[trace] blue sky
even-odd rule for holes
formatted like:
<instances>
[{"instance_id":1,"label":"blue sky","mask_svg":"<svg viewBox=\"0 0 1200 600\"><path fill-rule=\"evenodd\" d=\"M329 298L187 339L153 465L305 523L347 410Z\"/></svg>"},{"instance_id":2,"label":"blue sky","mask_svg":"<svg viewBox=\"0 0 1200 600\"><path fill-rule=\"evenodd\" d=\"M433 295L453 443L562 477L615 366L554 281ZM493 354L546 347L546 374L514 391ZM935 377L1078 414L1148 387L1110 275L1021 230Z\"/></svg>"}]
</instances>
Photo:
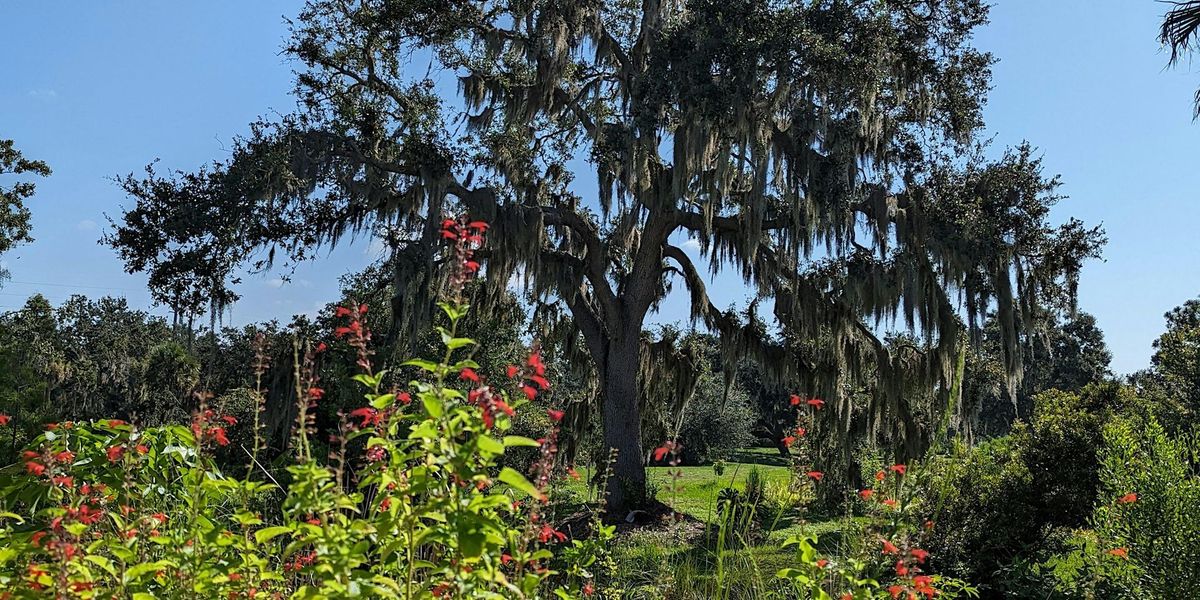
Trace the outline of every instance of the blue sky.
<instances>
[{"instance_id":1,"label":"blue sky","mask_svg":"<svg viewBox=\"0 0 1200 600\"><path fill-rule=\"evenodd\" d=\"M27 156L48 161L54 170L32 202L36 242L0 257L13 276L0 290L0 311L19 307L27 296L38 291L57 303L73 293L125 296L134 306L149 307L143 276L126 275L112 251L96 244L108 222L128 201L110 179L160 158L163 167L189 169L225 156L229 141L258 115L290 111L291 66L278 52L287 29L283 17L295 14L300 2L275 0L166 3L143 1L112 3L5 3L0 16L0 137L14 139ZM1200 80L1200 69L1165 70L1166 57L1155 41L1163 4L1149 0L996 0L991 23L977 36L977 45L999 57L986 117L997 151L1027 139L1042 151L1048 171L1062 175L1067 199L1054 212L1056 220L1072 216L1105 226L1110 240L1103 260L1087 264L1081 283L1081 307L1096 315L1114 355L1114 370L1126 373L1149 365L1152 340L1163 330L1162 313L1200 293L1200 213L1191 208L1200 192L1200 125L1191 121L1191 97ZM302 268L286 285L275 275L251 276L238 288L245 298L232 309L233 324L314 311L332 298L338 276L367 264L375 252L368 240L357 240ZM744 300L747 292L722 281L713 294L721 305ZM663 319L681 318L685 303L678 296L665 303Z\"/></svg>"}]
</instances>

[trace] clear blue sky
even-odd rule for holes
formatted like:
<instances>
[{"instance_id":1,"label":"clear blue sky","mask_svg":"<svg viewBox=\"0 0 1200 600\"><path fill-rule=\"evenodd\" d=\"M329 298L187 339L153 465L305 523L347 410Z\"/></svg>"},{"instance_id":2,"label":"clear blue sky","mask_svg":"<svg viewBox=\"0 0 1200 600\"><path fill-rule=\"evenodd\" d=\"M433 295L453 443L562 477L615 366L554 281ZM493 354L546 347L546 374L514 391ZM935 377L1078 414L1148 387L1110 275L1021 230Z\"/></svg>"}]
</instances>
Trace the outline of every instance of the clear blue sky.
<instances>
[{"instance_id":1,"label":"clear blue sky","mask_svg":"<svg viewBox=\"0 0 1200 600\"><path fill-rule=\"evenodd\" d=\"M169 3L146 2L6 3L0 8L0 137L14 139L27 156L49 161L55 174L41 183L32 204L36 242L0 257L13 276L0 290L0 311L15 308L36 291L57 303L72 293L123 295L135 306L148 307L143 277L126 275L114 253L96 243L111 216L129 202L110 180L160 157L164 167L190 169L223 156L229 141L258 115L290 111L291 67L278 51L286 31L283 17L295 14L299 1L270 0ZM1028 139L1041 149L1050 172L1062 174L1067 199L1055 210L1057 220L1072 216L1104 225L1110 239L1104 259L1086 266L1080 291L1082 308L1096 315L1114 354L1114 370L1124 373L1148 366L1152 340L1163 330L1163 312L1200 293L1200 213L1193 208L1200 193L1200 126L1191 120L1191 97L1200 80L1200 69L1164 70L1166 58L1155 41L1163 4L1149 0L996 0L990 25L980 32L976 44L999 57L986 119L998 149ZM361 239L301 268L288 285L271 275L248 277L239 289L245 298L233 308L232 322L239 323L314 311L333 297L337 276L367 264L373 248ZM720 304L741 300L746 294L732 285L713 293ZM682 298L673 298L663 308L668 318L682 309Z\"/></svg>"}]
</instances>

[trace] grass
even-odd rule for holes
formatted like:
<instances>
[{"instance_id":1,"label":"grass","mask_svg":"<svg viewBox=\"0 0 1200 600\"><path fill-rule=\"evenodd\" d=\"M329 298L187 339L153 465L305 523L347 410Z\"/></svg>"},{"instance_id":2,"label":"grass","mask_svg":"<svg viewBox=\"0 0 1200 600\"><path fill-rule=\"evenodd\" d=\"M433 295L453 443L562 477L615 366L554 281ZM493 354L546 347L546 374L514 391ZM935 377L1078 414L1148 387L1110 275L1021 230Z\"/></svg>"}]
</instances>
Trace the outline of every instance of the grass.
<instances>
[{"instance_id":1,"label":"grass","mask_svg":"<svg viewBox=\"0 0 1200 600\"><path fill-rule=\"evenodd\" d=\"M721 476L712 466L650 467L648 475L661 500L694 520L663 528L633 530L620 535L613 551L619 571L616 578L621 584L624 598L762 598L779 589L776 571L794 564L793 549L782 547L785 540L797 534L820 536L820 551L832 556L842 552L843 529L854 526L854 520L835 518L809 522L796 510L786 510L776 519L773 513L763 520L774 523L748 546L717 548L712 526L718 519L717 500L719 492L728 486L744 491L748 474L756 468L768 486L788 483L793 475L787 460L774 449L753 448L739 451L726 461ZM679 489L673 492L671 473L677 470L683 472L676 483ZM577 493L588 494L582 483L572 485ZM717 576L718 560L724 572Z\"/></svg>"}]
</instances>

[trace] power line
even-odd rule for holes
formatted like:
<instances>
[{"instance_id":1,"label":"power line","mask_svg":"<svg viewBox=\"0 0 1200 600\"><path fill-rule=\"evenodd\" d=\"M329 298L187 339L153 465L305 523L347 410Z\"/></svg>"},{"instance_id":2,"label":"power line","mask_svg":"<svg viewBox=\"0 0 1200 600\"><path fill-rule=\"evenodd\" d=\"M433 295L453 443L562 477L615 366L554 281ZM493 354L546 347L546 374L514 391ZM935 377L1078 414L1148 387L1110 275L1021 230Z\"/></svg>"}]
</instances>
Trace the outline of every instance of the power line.
<instances>
[{"instance_id":1,"label":"power line","mask_svg":"<svg viewBox=\"0 0 1200 600\"><path fill-rule=\"evenodd\" d=\"M67 284L44 282L38 282L22 281L9 279L2 283L7 284L35 285L56 287L73 288L98 289L105 290L116 290L130 292L138 292L145 291L135 289L110 286L95 286L72 284Z\"/></svg>"}]
</instances>

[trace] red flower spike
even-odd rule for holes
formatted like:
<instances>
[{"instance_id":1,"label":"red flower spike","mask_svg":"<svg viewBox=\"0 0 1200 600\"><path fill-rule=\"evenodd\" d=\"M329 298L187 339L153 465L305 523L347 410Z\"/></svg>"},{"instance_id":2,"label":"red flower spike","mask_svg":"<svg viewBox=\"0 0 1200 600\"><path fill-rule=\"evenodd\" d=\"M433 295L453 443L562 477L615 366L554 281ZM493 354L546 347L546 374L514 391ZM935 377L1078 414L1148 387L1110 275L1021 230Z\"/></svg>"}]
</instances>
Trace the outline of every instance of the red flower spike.
<instances>
[{"instance_id":1,"label":"red flower spike","mask_svg":"<svg viewBox=\"0 0 1200 600\"><path fill-rule=\"evenodd\" d=\"M885 479L886 475L885 471L879 470L875 475L875 476L876 481L882 481Z\"/></svg>"},{"instance_id":2,"label":"red flower spike","mask_svg":"<svg viewBox=\"0 0 1200 600\"><path fill-rule=\"evenodd\" d=\"M407 392L402 392L397 395L397 399L404 405L411 404L412 400L411 395Z\"/></svg>"},{"instance_id":3,"label":"red flower spike","mask_svg":"<svg viewBox=\"0 0 1200 600\"><path fill-rule=\"evenodd\" d=\"M459 376L461 380L469 381L477 383L480 381L480 377L473 369L469 368L463 368Z\"/></svg>"},{"instance_id":4,"label":"red flower spike","mask_svg":"<svg viewBox=\"0 0 1200 600\"><path fill-rule=\"evenodd\" d=\"M864 489L859 492L859 496L864 500L868 500L873 497L875 491L872 489Z\"/></svg>"},{"instance_id":5,"label":"red flower spike","mask_svg":"<svg viewBox=\"0 0 1200 600\"><path fill-rule=\"evenodd\" d=\"M818 482L822 480L824 473L819 471L808 471L807 476L814 480Z\"/></svg>"},{"instance_id":6,"label":"red flower spike","mask_svg":"<svg viewBox=\"0 0 1200 600\"><path fill-rule=\"evenodd\" d=\"M785 446L789 448L793 445L796 439L794 436L786 436L781 440Z\"/></svg>"},{"instance_id":7,"label":"red flower spike","mask_svg":"<svg viewBox=\"0 0 1200 600\"><path fill-rule=\"evenodd\" d=\"M1107 551L1108 554L1118 558L1127 559L1128 557L1128 553L1127 549L1123 547L1119 547Z\"/></svg>"},{"instance_id":8,"label":"red flower spike","mask_svg":"<svg viewBox=\"0 0 1200 600\"><path fill-rule=\"evenodd\" d=\"M506 368L506 374L508 378L512 379L517 375L519 371L519 367L510 364Z\"/></svg>"},{"instance_id":9,"label":"red flower spike","mask_svg":"<svg viewBox=\"0 0 1200 600\"><path fill-rule=\"evenodd\" d=\"M336 317L344 317L349 316L353 313L350 309L342 306L338 306L335 313Z\"/></svg>"},{"instance_id":10,"label":"red flower spike","mask_svg":"<svg viewBox=\"0 0 1200 600\"><path fill-rule=\"evenodd\" d=\"M6 414L0 414L0 426L8 425L11 420L10 416Z\"/></svg>"},{"instance_id":11,"label":"red flower spike","mask_svg":"<svg viewBox=\"0 0 1200 600\"><path fill-rule=\"evenodd\" d=\"M907 468L905 464L895 464L888 468L892 471L896 473L901 476L905 475Z\"/></svg>"},{"instance_id":12,"label":"red flower spike","mask_svg":"<svg viewBox=\"0 0 1200 600\"><path fill-rule=\"evenodd\" d=\"M900 549L888 540L884 539L882 541L882 554L898 554Z\"/></svg>"},{"instance_id":13,"label":"red flower spike","mask_svg":"<svg viewBox=\"0 0 1200 600\"><path fill-rule=\"evenodd\" d=\"M531 386L527 385L523 385L521 388L522 392L526 395L529 400L534 400L538 393L536 389Z\"/></svg>"},{"instance_id":14,"label":"red flower spike","mask_svg":"<svg viewBox=\"0 0 1200 600\"><path fill-rule=\"evenodd\" d=\"M789 399L789 404L792 406L799 406L801 403L801 399L797 394L792 394Z\"/></svg>"},{"instance_id":15,"label":"red flower spike","mask_svg":"<svg viewBox=\"0 0 1200 600\"><path fill-rule=\"evenodd\" d=\"M123 455L125 450L123 446L110 446L106 451L107 457L110 462L117 462Z\"/></svg>"},{"instance_id":16,"label":"red flower spike","mask_svg":"<svg viewBox=\"0 0 1200 600\"><path fill-rule=\"evenodd\" d=\"M564 411L552 409L548 409L547 413L551 420L555 422L561 421L565 414Z\"/></svg>"},{"instance_id":17,"label":"red flower spike","mask_svg":"<svg viewBox=\"0 0 1200 600\"><path fill-rule=\"evenodd\" d=\"M807 405L811 407L815 410L819 410L823 408L825 404L825 401L815 398L813 398L806 401Z\"/></svg>"},{"instance_id":18,"label":"red flower spike","mask_svg":"<svg viewBox=\"0 0 1200 600\"><path fill-rule=\"evenodd\" d=\"M929 552L922 549L917 548L910 550L910 555L916 559L919 563L924 564L929 556Z\"/></svg>"},{"instance_id":19,"label":"red flower spike","mask_svg":"<svg viewBox=\"0 0 1200 600\"><path fill-rule=\"evenodd\" d=\"M1138 495L1135 493L1129 493L1116 500L1120 504L1128 504L1136 502L1138 499Z\"/></svg>"}]
</instances>

